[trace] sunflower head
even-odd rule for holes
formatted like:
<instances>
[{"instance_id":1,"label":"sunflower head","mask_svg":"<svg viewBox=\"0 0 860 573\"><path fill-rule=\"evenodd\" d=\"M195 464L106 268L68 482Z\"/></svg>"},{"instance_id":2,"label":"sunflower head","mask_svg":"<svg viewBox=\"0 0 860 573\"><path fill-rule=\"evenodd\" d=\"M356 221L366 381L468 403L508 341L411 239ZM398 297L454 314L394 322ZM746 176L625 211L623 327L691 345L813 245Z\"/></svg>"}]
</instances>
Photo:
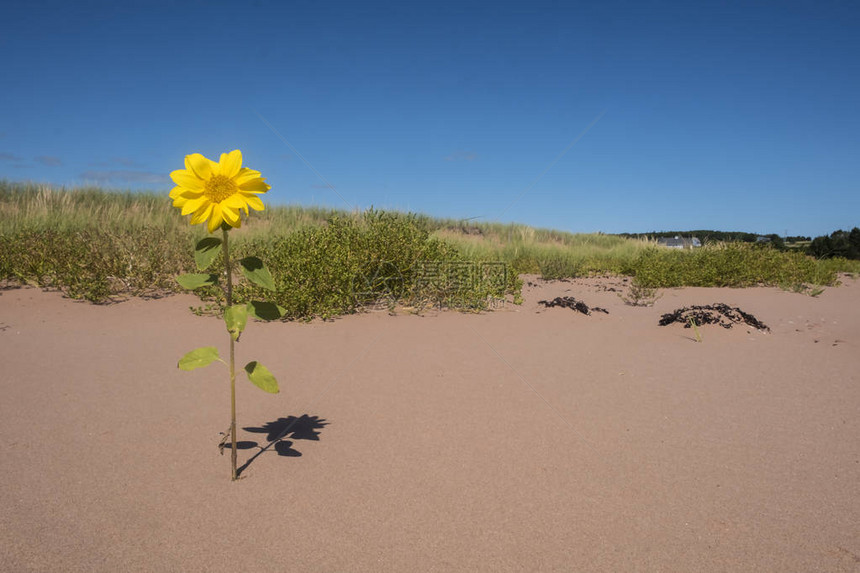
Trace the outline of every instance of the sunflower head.
<instances>
[{"instance_id":1,"label":"sunflower head","mask_svg":"<svg viewBox=\"0 0 860 573\"><path fill-rule=\"evenodd\" d=\"M221 154L220 162L215 162L198 153L185 156L185 169L173 171L170 175L177 186L169 193L174 206L180 208L182 215L191 215L191 224L208 222L208 232L214 232L224 223L232 227L241 227L241 211L248 215L249 207L261 212L265 207L258 195L266 192L271 188L261 176L260 172L242 167L242 157L240 149Z\"/></svg>"}]
</instances>

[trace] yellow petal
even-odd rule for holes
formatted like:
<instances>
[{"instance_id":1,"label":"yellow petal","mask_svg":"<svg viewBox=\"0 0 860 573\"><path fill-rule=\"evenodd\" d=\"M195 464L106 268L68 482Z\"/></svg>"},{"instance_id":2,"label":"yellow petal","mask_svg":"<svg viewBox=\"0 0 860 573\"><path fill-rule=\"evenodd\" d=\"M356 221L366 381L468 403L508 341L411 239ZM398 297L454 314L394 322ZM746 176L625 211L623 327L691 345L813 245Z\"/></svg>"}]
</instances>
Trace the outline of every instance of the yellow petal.
<instances>
[{"instance_id":1,"label":"yellow petal","mask_svg":"<svg viewBox=\"0 0 860 573\"><path fill-rule=\"evenodd\" d=\"M242 193L243 199L247 205L256 210L261 211L265 209L265 205L261 199L255 195L251 193Z\"/></svg>"},{"instance_id":2,"label":"yellow petal","mask_svg":"<svg viewBox=\"0 0 860 573\"><path fill-rule=\"evenodd\" d=\"M202 192L194 191L181 188L175 188L179 190L179 192L175 194L172 193L173 197L173 206L178 207L182 207L187 201L199 198L204 196Z\"/></svg>"},{"instance_id":3,"label":"yellow petal","mask_svg":"<svg viewBox=\"0 0 860 573\"><path fill-rule=\"evenodd\" d=\"M186 199L191 199L200 197L204 195L204 190L196 190L188 189L180 187L176 187L171 193L171 197L175 199L176 198L182 197Z\"/></svg>"},{"instance_id":4,"label":"yellow petal","mask_svg":"<svg viewBox=\"0 0 860 573\"><path fill-rule=\"evenodd\" d=\"M205 196L201 196L201 197L193 199L187 199L182 206L181 214L184 216L193 213L197 211L209 201Z\"/></svg>"},{"instance_id":5,"label":"yellow petal","mask_svg":"<svg viewBox=\"0 0 860 573\"><path fill-rule=\"evenodd\" d=\"M237 149L227 154L221 154L220 161L220 174L230 178L232 178L240 172L242 161L242 156L241 151Z\"/></svg>"},{"instance_id":6,"label":"yellow petal","mask_svg":"<svg viewBox=\"0 0 860 573\"><path fill-rule=\"evenodd\" d=\"M190 222L192 225L201 223L207 220L212 213L214 207L214 203L207 203L192 215Z\"/></svg>"},{"instance_id":7,"label":"yellow petal","mask_svg":"<svg viewBox=\"0 0 860 573\"><path fill-rule=\"evenodd\" d=\"M186 156L185 160L186 170L195 174L199 179L206 180L212 176L213 172L212 165L218 165L211 161L201 154L195 153L190 155Z\"/></svg>"},{"instance_id":8,"label":"yellow petal","mask_svg":"<svg viewBox=\"0 0 860 573\"><path fill-rule=\"evenodd\" d=\"M176 170L171 172L170 176L177 186L192 190L204 190L204 182L193 174L194 173L184 170Z\"/></svg>"},{"instance_id":9,"label":"yellow petal","mask_svg":"<svg viewBox=\"0 0 860 573\"><path fill-rule=\"evenodd\" d=\"M227 198L220 202L221 208L229 207L234 210L242 208L245 204L244 198L239 194L237 193Z\"/></svg>"},{"instance_id":10,"label":"yellow petal","mask_svg":"<svg viewBox=\"0 0 860 573\"><path fill-rule=\"evenodd\" d=\"M221 214L223 218L230 226L235 227L239 227L241 224L241 220L238 209L234 209L230 207L224 205L224 201L221 204Z\"/></svg>"},{"instance_id":11,"label":"yellow petal","mask_svg":"<svg viewBox=\"0 0 860 573\"><path fill-rule=\"evenodd\" d=\"M261 173L259 171L253 170L249 168L242 168L239 172L233 179L233 180L236 185L240 185L247 181L260 177Z\"/></svg>"},{"instance_id":12,"label":"yellow petal","mask_svg":"<svg viewBox=\"0 0 860 573\"><path fill-rule=\"evenodd\" d=\"M266 192L271 189L271 186L265 182L263 178L256 178L244 182L238 185L238 186L241 191L250 192L262 193Z\"/></svg>"},{"instance_id":13,"label":"yellow petal","mask_svg":"<svg viewBox=\"0 0 860 573\"><path fill-rule=\"evenodd\" d=\"M189 196L188 198L185 193L181 193L176 195L173 199L173 206L179 207L189 200Z\"/></svg>"},{"instance_id":14,"label":"yellow petal","mask_svg":"<svg viewBox=\"0 0 860 573\"><path fill-rule=\"evenodd\" d=\"M210 233L215 232L220 226L223 220L220 206L217 203L212 205L212 213L209 219L208 225L208 229Z\"/></svg>"}]
</instances>

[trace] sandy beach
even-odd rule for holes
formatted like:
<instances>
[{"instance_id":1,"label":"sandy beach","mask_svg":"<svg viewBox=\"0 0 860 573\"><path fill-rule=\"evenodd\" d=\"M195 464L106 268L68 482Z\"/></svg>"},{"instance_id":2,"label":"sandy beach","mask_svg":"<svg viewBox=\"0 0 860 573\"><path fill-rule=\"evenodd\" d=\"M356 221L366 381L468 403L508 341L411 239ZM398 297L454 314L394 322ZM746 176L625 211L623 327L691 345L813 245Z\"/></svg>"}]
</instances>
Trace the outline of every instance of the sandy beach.
<instances>
[{"instance_id":1,"label":"sandy beach","mask_svg":"<svg viewBox=\"0 0 860 573\"><path fill-rule=\"evenodd\" d=\"M95 306L31 288L0 290L0 426L4 440L0 502L0 570L5 571L780 571L860 571L860 281L849 279L815 298L774 288L726 289L668 288L651 308L626 306L612 289L624 290L622 278L547 282L527 277L523 303L480 315L434 310L423 314L372 312L326 322L250 324L237 347L238 364L257 359L278 376L281 394L266 395L240 376L238 392L241 480L230 482L229 454L219 455L218 442L229 424L229 389L225 367L217 363L190 373L177 370L177 358L194 347L215 345L227 355L223 322L188 311L200 301L190 295ZM657 326L661 315L683 306L720 302L739 307L771 328L700 326L702 342L680 324ZM537 302L568 295L609 312L587 315Z\"/></svg>"}]
</instances>

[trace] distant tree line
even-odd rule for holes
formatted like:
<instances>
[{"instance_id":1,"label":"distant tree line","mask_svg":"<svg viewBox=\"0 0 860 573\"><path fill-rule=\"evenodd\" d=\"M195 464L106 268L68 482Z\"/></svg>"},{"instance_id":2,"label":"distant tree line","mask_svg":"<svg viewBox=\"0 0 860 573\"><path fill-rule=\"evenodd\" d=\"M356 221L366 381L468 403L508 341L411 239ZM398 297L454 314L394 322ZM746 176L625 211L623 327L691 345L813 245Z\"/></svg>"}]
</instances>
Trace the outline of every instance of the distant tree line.
<instances>
[{"instance_id":1,"label":"distant tree line","mask_svg":"<svg viewBox=\"0 0 860 573\"><path fill-rule=\"evenodd\" d=\"M716 242L733 242L762 243L781 250L786 250L792 248L798 248L797 243L810 242L805 248L806 253L817 258L825 258L842 257L848 259L860 260L860 228L855 227L850 231L837 230L829 235L818 236L813 239L807 236L795 236L781 237L776 234L762 235L744 232L731 232L708 230L666 231L636 234L630 233L623 233L619 235L628 238L645 238L650 239L680 237L696 237L704 244Z\"/></svg>"},{"instance_id":2,"label":"distant tree line","mask_svg":"<svg viewBox=\"0 0 860 573\"><path fill-rule=\"evenodd\" d=\"M696 237L704 244L719 242L744 242L748 243L767 242L778 249L785 249L785 242L810 241L810 237L789 237L785 239L776 234L761 235L747 232L732 232L709 230L690 230L686 231L669 231L653 232L638 234L624 233L620 235L629 238L646 238L650 239L678 237Z\"/></svg>"},{"instance_id":3,"label":"distant tree line","mask_svg":"<svg viewBox=\"0 0 860 573\"><path fill-rule=\"evenodd\" d=\"M825 258L842 257L848 259L860 260L860 228L854 227L850 232L838 230L828 235L819 236L812 240L807 249L807 253L817 258Z\"/></svg>"}]
</instances>

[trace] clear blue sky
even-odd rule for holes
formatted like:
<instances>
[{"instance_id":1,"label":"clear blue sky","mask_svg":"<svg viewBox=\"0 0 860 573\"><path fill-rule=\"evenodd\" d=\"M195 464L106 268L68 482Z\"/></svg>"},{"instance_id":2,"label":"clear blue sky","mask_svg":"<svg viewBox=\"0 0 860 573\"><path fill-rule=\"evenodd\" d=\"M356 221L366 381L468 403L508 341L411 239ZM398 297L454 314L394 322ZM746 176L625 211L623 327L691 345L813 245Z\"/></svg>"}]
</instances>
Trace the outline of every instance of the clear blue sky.
<instances>
[{"instance_id":1,"label":"clear blue sky","mask_svg":"<svg viewBox=\"0 0 860 573\"><path fill-rule=\"evenodd\" d=\"M443 217L509 221L573 231L633 232L698 228L812 236L860 224L860 5L853 2L424 2L180 2L84 2L4 2L0 52L0 178L74 185L93 183L116 188L170 191L169 171L183 167L183 156L196 151L216 160L221 152L241 148L247 166L260 170L274 188L264 198L270 203L409 210Z\"/></svg>"}]
</instances>

